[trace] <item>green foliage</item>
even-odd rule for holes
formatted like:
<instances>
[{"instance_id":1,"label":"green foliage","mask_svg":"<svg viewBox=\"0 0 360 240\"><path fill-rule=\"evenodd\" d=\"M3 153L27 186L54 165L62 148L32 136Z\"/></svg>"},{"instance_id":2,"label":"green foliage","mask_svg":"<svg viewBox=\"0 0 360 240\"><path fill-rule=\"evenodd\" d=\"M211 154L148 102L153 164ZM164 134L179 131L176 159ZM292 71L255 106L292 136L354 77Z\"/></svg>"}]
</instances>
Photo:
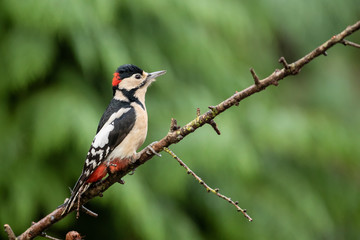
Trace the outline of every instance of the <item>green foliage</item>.
<instances>
[{"instance_id":1,"label":"green foliage","mask_svg":"<svg viewBox=\"0 0 360 240\"><path fill-rule=\"evenodd\" d=\"M165 0L141 1L23 1L2 0L0 4L0 133L0 154L1 158L0 179L0 223L9 223L18 234L60 204L69 195L68 186L73 186L80 173L86 153L94 135L99 118L110 100L112 72L121 64L132 63L148 71L169 70L148 90L147 106L150 117L147 143L160 139L167 133L171 117L176 118L181 126L195 117L196 106L206 112L207 106L215 104L253 83L248 69L253 66L260 77L264 77L280 66L276 60L283 55L290 62L298 59L341 30L358 20L360 6L356 0L336 1L243 1L227 0L169 1ZM101 214L97 220L84 215L77 221L73 215L54 225L48 233L62 238L68 230L77 230L88 239L351 239L357 238L360 218L358 182L360 169L359 50L338 45L331 49L328 57L320 57L303 69L300 75L282 81L277 88L272 87L241 102L238 108L231 109L215 119L223 135L217 136L210 126L205 126L172 148L180 157L211 186L220 188L221 192L239 201L240 206L247 209L255 222L249 223L226 202L206 193L171 157L164 154L161 159L154 159L137 170L134 176L126 176L124 186L114 186L100 199L95 199L89 203L90 208ZM357 32L349 39L360 43L360 36Z\"/></svg>"}]
</instances>

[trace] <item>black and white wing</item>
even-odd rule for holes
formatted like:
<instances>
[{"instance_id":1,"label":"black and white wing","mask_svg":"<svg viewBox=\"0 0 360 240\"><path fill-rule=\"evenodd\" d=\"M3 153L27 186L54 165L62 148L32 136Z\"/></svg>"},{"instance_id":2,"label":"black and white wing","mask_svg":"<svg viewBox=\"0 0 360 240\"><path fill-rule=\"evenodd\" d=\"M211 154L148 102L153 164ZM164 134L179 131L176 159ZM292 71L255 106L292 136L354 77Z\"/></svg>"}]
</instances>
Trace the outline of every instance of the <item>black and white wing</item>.
<instances>
[{"instance_id":1,"label":"black and white wing","mask_svg":"<svg viewBox=\"0 0 360 240\"><path fill-rule=\"evenodd\" d=\"M88 152L82 173L74 187L66 208L64 212L70 211L77 197L87 190L91 183L88 180L100 164L104 162L114 149L121 143L131 130L135 124L136 116L134 108L127 102L120 101L113 98L108 107L100 120L96 135Z\"/></svg>"}]
</instances>

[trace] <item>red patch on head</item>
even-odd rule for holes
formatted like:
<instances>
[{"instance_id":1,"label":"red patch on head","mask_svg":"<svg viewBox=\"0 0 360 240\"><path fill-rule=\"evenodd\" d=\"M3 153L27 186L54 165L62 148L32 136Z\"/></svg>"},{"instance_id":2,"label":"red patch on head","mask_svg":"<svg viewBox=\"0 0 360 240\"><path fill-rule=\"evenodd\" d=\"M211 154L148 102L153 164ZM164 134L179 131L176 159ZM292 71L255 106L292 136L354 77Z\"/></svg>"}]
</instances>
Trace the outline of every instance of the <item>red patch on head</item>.
<instances>
[{"instance_id":1,"label":"red patch on head","mask_svg":"<svg viewBox=\"0 0 360 240\"><path fill-rule=\"evenodd\" d=\"M112 82L112 86L117 86L121 81L120 74L117 72L116 72L112 75L114 75Z\"/></svg>"}]
</instances>

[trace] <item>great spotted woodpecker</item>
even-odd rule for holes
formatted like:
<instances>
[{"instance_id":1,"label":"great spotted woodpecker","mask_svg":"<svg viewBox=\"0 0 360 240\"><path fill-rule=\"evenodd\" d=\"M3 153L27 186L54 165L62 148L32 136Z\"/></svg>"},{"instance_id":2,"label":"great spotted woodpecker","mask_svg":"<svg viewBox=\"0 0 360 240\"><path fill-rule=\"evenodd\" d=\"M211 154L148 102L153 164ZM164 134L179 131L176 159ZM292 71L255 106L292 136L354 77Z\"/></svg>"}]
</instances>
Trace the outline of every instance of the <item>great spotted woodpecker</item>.
<instances>
[{"instance_id":1,"label":"great spotted woodpecker","mask_svg":"<svg viewBox=\"0 0 360 240\"><path fill-rule=\"evenodd\" d=\"M114 74L112 82L113 98L100 120L96 134L89 149L82 172L72 191L71 196L67 202L63 214L69 212L77 200L79 205L81 196L89 187L91 184L100 180L106 176L108 172L113 173L122 169L131 161L135 158L137 149L143 144L147 134L148 117L145 105L145 96L147 89L156 77L163 75L167 71L160 71L148 73L133 65L127 64L119 67Z\"/></svg>"}]
</instances>

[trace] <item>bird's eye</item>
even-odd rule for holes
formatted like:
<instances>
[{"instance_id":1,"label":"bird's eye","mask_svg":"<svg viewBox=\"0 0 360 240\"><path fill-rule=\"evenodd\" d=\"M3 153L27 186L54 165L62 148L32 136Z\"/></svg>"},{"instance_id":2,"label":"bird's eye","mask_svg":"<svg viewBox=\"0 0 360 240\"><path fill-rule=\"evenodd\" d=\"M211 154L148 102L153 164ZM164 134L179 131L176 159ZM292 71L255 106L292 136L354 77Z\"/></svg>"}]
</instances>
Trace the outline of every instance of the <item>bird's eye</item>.
<instances>
[{"instance_id":1,"label":"bird's eye","mask_svg":"<svg viewBox=\"0 0 360 240\"><path fill-rule=\"evenodd\" d=\"M140 79L141 77L141 75L140 74L136 74L135 77L136 79Z\"/></svg>"}]
</instances>

